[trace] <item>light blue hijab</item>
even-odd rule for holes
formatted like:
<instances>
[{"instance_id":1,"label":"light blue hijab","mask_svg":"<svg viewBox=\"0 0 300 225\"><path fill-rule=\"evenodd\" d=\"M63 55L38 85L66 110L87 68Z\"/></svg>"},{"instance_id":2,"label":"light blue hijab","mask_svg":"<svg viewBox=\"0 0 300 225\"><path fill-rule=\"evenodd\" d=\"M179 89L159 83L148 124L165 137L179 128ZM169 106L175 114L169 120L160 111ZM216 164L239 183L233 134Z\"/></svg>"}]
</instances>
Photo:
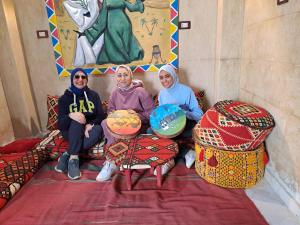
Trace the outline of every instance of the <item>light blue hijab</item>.
<instances>
[{"instance_id":1,"label":"light blue hijab","mask_svg":"<svg viewBox=\"0 0 300 225\"><path fill-rule=\"evenodd\" d=\"M173 83L171 87L167 88L170 89L172 89L177 86L177 85L179 82L179 80L174 68L169 64L167 64L163 66L159 69L158 73L159 75L161 71L164 71L171 75L173 79Z\"/></svg>"}]
</instances>

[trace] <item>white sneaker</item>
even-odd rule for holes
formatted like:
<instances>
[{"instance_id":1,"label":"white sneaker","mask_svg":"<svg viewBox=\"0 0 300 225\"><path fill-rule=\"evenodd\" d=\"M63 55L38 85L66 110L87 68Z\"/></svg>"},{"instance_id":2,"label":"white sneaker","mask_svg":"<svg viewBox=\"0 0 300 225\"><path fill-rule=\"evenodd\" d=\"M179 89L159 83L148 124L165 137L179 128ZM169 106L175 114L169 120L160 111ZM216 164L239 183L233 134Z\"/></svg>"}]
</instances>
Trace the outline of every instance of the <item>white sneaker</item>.
<instances>
[{"instance_id":1,"label":"white sneaker","mask_svg":"<svg viewBox=\"0 0 300 225\"><path fill-rule=\"evenodd\" d=\"M186 162L186 166L187 168L191 168L191 167L195 161L196 155L195 156L195 151L191 149L186 153L185 158Z\"/></svg>"},{"instance_id":2,"label":"white sneaker","mask_svg":"<svg viewBox=\"0 0 300 225\"><path fill-rule=\"evenodd\" d=\"M175 166L175 162L173 159L169 161L161 166L161 175L164 175L168 173L170 169L171 169ZM156 168L153 173L154 173L155 176L157 176L157 173Z\"/></svg>"},{"instance_id":3,"label":"white sneaker","mask_svg":"<svg viewBox=\"0 0 300 225\"><path fill-rule=\"evenodd\" d=\"M97 181L101 182L109 180L116 171L118 171L118 167L116 166L114 162L105 161L103 165L103 167L101 171L99 173L96 178L96 182Z\"/></svg>"}]
</instances>

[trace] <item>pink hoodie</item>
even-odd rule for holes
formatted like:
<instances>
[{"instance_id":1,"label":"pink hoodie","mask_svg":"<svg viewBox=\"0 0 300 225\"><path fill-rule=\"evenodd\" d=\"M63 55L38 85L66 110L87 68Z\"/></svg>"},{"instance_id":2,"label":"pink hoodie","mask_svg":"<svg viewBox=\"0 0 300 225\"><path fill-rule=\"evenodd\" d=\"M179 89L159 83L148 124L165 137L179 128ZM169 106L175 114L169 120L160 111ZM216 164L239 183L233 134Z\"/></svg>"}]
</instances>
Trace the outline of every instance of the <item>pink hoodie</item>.
<instances>
[{"instance_id":1,"label":"pink hoodie","mask_svg":"<svg viewBox=\"0 0 300 225\"><path fill-rule=\"evenodd\" d=\"M146 130L148 127L150 115L154 107L154 103L149 93L142 87L142 83L133 82L133 86L126 90L123 90L117 87L112 93L109 99L108 108L108 113L114 110L128 110L130 109L135 111L139 116L143 124L142 128L142 132ZM109 132L107 127L106 120L104 120L101 125L102 125L105 137L107 140L107 144L109 145L115 142L115 138Z\"/></svg>"},{"instance_id":2,"label":"pink hoodie","mask_svg":"<svg viewBox=\"0 0 300 225\"><path fill-rule=\"evenodd\" d=\"M147 124L149 122L149 118L152 111L154 107L154 103L149 93L142 87L142 83L133 82L133 86L126 90L123 90L117 87L112 93L109 100L108 107L108 113L114 110L127 110L131 109L138 113L143 124Z\"/></svg>"}]
</instances>

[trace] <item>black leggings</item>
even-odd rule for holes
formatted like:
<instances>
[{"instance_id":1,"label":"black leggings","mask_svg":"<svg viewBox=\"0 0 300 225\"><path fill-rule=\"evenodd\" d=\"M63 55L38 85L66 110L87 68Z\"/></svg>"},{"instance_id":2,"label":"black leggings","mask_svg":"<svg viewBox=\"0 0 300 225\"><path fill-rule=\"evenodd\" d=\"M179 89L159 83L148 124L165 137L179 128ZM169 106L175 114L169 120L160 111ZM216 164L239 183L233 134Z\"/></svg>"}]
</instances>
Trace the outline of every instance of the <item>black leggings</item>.
<instances>
[{"instance_id":1,"label":"black leggings","mask_svg":"<svg viewBox=\"0 0 300 225\"><path fill-rule=\"evenodd\" d=\"M62 131L62 134L65 139L69 141L69 147L67 151L70 155L78 155L80 151L89 149L99 141L102 139L103 135L103 131L101 126L99 125L94 125L92 129L92 130L89 131L89 138L86 138L84 134L85 129L85 125L81 124L76 121L72 120L68 131Z\"/></svg>"}]
</instances>

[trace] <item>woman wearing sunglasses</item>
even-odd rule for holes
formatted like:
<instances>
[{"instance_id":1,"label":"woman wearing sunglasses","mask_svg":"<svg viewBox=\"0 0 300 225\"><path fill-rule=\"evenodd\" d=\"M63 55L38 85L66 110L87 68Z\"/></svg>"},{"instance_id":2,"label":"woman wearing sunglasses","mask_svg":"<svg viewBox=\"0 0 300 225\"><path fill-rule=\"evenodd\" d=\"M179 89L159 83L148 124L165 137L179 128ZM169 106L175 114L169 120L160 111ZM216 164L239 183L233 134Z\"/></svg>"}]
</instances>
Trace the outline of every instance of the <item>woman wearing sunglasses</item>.
<instances>
[{"instance_id":1,"label":"woman wearing sunglasses","mask_svg":"<svg viewBox=\"0 0 300 225\"><path fill-rule=\"evenodd\" d=\"M62 173L67 172L69 179L79 179L81 175L79 168L79 152L88 149L97 143L102 138L103 134L101 123L104 118L104 115L100 98L96 92L88 88L87 84L88 82L88 78L86 72L80 68L75 68L71 74L71 85L60 98L58 104L58 127L64 137L69 143L69 147L66 152L64 152L58 160L58 164L56 165L55 170Z\"/></svg>"},{"instance_id":2,"label":"woman wearing sunglasses","mask_svg":"<svg viewBox=\"0 0 300 225\"><path fill-rule=\"evenodd\" d=\"M149 118L152 111L154 107L153 101L150 95L143 87L141 81L133 80L133 75L131 70L129 66L123 65L119 65L116 70L116 78L117 86L114 90L110 96L108 104L108 113L109 113L115 110L133 110L137 113L140 118L142 123L142 127L141 132L145 132L149 125ZM105 181L110 179L111 177L118 169L114 162L109 161L105 161L104 165L102 169L96 178L97 181ZM102 123L104 134L107 141L107 146L115 142L115 139L108 130L105 119Z\"/></svg>"}]
</instances>

